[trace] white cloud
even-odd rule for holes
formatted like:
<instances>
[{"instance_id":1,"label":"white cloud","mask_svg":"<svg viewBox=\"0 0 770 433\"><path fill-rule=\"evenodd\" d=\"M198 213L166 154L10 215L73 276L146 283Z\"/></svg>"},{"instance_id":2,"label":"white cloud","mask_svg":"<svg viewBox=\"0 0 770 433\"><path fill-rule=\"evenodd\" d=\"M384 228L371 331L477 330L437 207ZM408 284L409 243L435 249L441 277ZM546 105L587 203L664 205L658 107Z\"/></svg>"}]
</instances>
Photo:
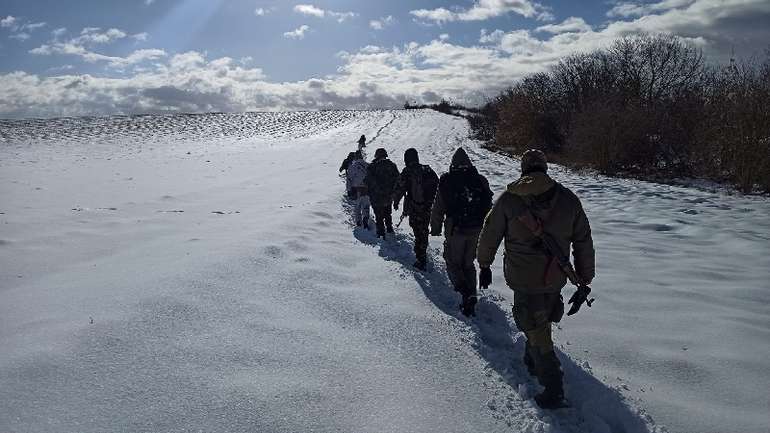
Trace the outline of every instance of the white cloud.
<instances>
[{"instance_id":1,"label":"white cloud","mask_svg":"<svg viewBox=\"0 0 770 433\"><path fill-rule=\"evenodd\" d=\"M486 44L496 44L500 42L505 34L505 32L498 29L488 34L486 29L481 29L480 34L479 43Z\"/></svg>"},{"instance_id":2,"label":"white cloud","mask_svg":"<svg viewBox=\"0 0 770 433\"><path fill-rule=\"evenodd\" d=\"M697 0L665 0L657 3L641 3L625 2L615 5L611 10L607 12L607 17L637 17L654 13L667 11L668 10L681 8L689 6Z\"/></svg>"},{"instance_id":3,"label":"white cloud","mask_svg":"<svg viewBox=\"0 0 770 433\"><path fill-rule=\"evenodd\" d=\"M9 36L9 38L16 39L20 41L24 41L30 38L31 36L29 33L21 32L17 33L15 33Z\"/></svg>"},{"instance_id":4,"label":"white cloud","mask_svg":"<svg viewBox=\"0 0 770 433\"><path fill-rule=\"evenodd\" d=\"M89 47L108 44L129 36L126 32L119 29L113 28L104 31L96 27L85 27L78 36L65 41L58 39L67 32L65 28L56 29L52 32L54 39L28 52L34 55L46 56L55 54L76 56L89 63L105 62L111 68L120 69L147 61L156 60L166 56L166 51L159 49L145 49L137 50L124 57L107 55L91 51ZM130 36L136 41L145 41L148 37L147 33L139 33Z\"/></svg>"},{"instance_id":5,"label":"white cloud","mask_svg":"<svg viewBox=\"0 0 770 433\"><path fill-rule=\"evenodd\" d=\"M450 35L446 33L443 33L439 35L439 39L442 41L445 41L449 39L450 37Z\"/></svg>"},{"instance_id":6,"label":"white cloud","mask_svg":"<svg viewBox=\"0 0 770 433\"><path fill-rule=\"evenodd\" d=\"M382 30L386 27L390 26L396 23L395 19L392 15L388 15L388 16L380 18L376 20L371 20L369 23L369 27L375 30Z\"/></svg>"},{"instance_id":7,"label":"white cloud","mask_svg":"<svg viewBox=\"0 0 770 433\"><path fill-rule=\"evenodd\" d=\"M576 17L569 17L561 23L555 24L544 25L537 28L536 31L541 32L546 32L554 34L577 32L587 32L592 30L592 27L585 22L582 18Z\"/></svg>"},{"instance_id":8,"label":"white cloud","mask_svg":"<svg viewBox=\"0 0 770 433\"><path fill-rule=\"evenodd\" d=\"M64 35L67 31L67 29L63 27L53 30L51 33L55 38L58 38Z\"/></svg>"},{"instance_id":9,"label":"white cloud","mask_svg":"<svg viewBox=\"0 0 770 433\"><path fill-rule=\"evenodd\" d=\"M439 23L457 21L481 21L511 13L515 13L528 18L535 18L539 20L548 21L553 19L550 9L538 3L527 0L475 0L473 5L469 9L464 9L457 7L451 10L441 7L434 9L421 9L409 11L410 13L419 19Z\"/></svg>"},{"instance_id":10,"label":"white cloud","mask_svg":"<svg viewBox=\"0 0 770 433\"><path fill-rule=\"evenodd\" d=\"M273 7L269 8L265 8L259 7L254 10L254 14L257 16L265 16L274 12L276 8Z\"/></svg>"},{"instance_id":11,"label":"white cloud","mask_svg":"<svg viewBox=\"0 0 770 433\"><path fill-rule=\"evenodd\" d=\"M145 6L149 6L153 4L154 2L155 4L155 0L144 0L144 2Z\"/></svg>"},{"instance_id":12,"label":"white cloud","mask_svg":"<svg viewBox=\"0 0 770 433\"><path fill-rule=\"evenodd\" d=\"M301 25L300 27L292 31L286 32L282 34L285 38L296 39L300 39L298 40L304 39L306 32L310 30L310 27L307 25Z\"/></svg>"},{"instance_id":13,"label":"white cloud","mask_svg":"<svg viewBox=\"0 0 770 433\"><path fill-rule=\"evenodd\" d=\"M331 17L341 23L348 19L358 16L358 14L353 12L337 12L329 10L325 10L309 4L298 4L293 8L294 12L305 15L313 16L319 18Z\"/></svg>"},{"instance_id":14,"label":"white cloud","mask_svg":"<svg viewBox=\"0 0 770 433\"><path fill-rule=\"evenodd\" d=\"M17 18L9 15L4 18L0 20L0 27L5 28L9 28L14 27L17 20Z\"/></svg>"}]
</instances>

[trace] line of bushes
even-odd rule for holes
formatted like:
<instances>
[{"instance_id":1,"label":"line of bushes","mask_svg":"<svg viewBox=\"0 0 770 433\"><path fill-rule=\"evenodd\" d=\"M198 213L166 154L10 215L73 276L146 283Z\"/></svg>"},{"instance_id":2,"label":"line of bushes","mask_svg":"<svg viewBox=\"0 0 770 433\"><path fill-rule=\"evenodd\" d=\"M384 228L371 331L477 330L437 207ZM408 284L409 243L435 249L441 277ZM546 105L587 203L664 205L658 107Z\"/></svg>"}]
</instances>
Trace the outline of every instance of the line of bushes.
<instances>
[{"instance_id":1,"label":"line of bushes","mask_svg":"<svg viewBox=\"0 0 770 433\"><path fill-rule=\"evenodd\" d=\"M669 35L640 35L620 39L609 48L565 58L545 72L525 77L490 101L469 118L473 134L497 148L516 154L530 148L539 148L566 165L582 167L588 166L610 175L630 175L653 179L696 177L734 184L743 192L770 191L770 49L763 60L730 61L728 65L711 65L706 63L700 50L676 37Z\"/></svg>"}]
</instances>

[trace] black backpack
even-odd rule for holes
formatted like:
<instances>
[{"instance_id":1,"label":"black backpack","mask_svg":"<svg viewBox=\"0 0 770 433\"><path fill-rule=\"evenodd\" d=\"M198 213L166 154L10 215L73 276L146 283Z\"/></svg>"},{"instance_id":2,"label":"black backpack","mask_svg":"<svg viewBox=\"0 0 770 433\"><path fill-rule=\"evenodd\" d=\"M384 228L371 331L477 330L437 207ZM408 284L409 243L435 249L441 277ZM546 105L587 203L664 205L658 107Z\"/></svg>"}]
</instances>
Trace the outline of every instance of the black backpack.
<instances>
[{"instance_id":1,"label":"black backpack","mask_svg":"<svg viewBox=\"0 0 770 433\"><path fill-rule=\"evenodd\" d=\"M431 205L434 199L439 180L437 174L427 165L420 165L419 167L414 173L411 179L410 197L413 203L419 206L422 205Z\"/></svg>"},{"instance_id":2,"label":"black backpack","mask_svg":"<svg viewBox=\"0 0 770 433\"><path fill-rule=\"evenodd\" d=\"M466 174L452 174L442 189L442 196L445 200L447 209L447 216L451 218L455 227L466 228L482 227L485 216L492 206L492 194L485 179L477 173L470 173Z\"/></svg>"}]
</instances>

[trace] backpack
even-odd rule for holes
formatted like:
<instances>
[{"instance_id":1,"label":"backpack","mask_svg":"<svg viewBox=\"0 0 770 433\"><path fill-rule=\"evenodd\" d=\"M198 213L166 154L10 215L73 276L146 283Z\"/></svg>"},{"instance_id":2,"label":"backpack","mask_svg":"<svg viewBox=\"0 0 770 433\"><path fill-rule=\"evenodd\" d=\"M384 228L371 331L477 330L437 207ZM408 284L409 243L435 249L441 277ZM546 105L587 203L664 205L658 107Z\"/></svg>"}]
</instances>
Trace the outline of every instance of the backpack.
<instances>
[{"instance_id":1,"label":"backpack","mask_svg":"<svg viewBox=\"0 0 770 433\"><path fill-rule=\"evenodd\" d=\"M419 206L426 204L430 206L434 199L439 180L437 174L427 165L420 165L411 178L410 193L410 197L413 203Z\"/></svg>"},{"instance_id":2,"label":"backpack","mask_svg":"<svg viewBox=\"0 0 770 433\"><path fill-rule=\"evenodd\" d=\"M447 216L451 218L455 226L461 228L473 228L482 226L485 217L492 205L492 195L486 183L480 175L473 173L460 177L449 178L445 189L443 187L442 196L445 200L447 208Z\"/></svg>"}]
</instances>

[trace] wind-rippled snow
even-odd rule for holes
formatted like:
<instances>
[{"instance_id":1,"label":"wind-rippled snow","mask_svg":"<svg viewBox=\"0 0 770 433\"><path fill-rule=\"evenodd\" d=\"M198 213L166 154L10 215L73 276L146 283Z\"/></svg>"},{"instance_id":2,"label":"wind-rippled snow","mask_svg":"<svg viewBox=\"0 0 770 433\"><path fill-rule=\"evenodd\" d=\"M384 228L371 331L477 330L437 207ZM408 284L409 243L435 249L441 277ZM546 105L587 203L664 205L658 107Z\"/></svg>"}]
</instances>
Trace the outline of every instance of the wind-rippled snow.
<instances>
[{"instance_id":1,"label":"wind-rippled snow","mask_svg":"<svg viewBox=\"0 0 770 433\"><path fill-rule=\"evenodd\" d=\"M501 256L494 265L494 286L486 291L473 321L457 315L458 296L451 290L443 269L440 238L431 238L429 273L412 272L411 236L405 223L394 238L384 242L352 225L337 168L362 133L370 138L370 152L384 146L400 168L404 149L412 147L440 173L447 170L454 148L463 144L497 193L518 176L517 161L484 150L468 138L466 121L430 111L306 112L76 118L0 122L0 431L44 432L158 431L373 432L642 432L666 430L688 432L754 432L767 430L769 337L770 207L768 200L568 172L554 166L552 175L580 195L593 226L598 256L595 306L565 320L555 332L566 374L567 395L575 408L551 412L538 410L530 397L539 390L520 365L523 341L510 316L511 295L502 278Z\"/></svg>"}]
</instances>

